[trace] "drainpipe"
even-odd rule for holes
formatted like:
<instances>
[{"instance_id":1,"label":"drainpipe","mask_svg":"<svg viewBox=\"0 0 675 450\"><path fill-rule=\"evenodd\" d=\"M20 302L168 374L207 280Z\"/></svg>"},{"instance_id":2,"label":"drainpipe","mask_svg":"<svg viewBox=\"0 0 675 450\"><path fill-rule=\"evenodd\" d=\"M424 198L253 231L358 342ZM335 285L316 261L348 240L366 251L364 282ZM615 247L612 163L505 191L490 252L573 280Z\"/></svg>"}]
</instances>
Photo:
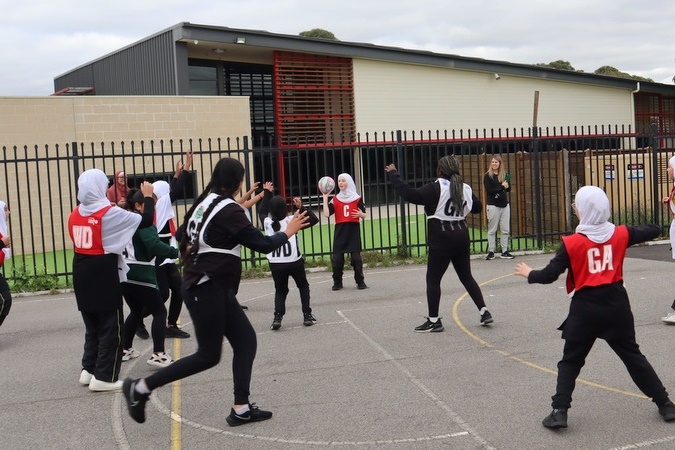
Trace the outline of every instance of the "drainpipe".
<instances>
[{"instance_id":1,"label":"drainpipe","mask_svg":"<svg viewBox=\"0 0 675 450\"><path fill-rule=\"evenodd\" d=\"M640 81L636 81L636 89L632 91L631 92L631 110L632 116L633 128L636 132L635 128L636 126L635 120L636 116L635 105L635 94L639 93L641 88L640 83Z\"/></svg>"}]
</instances>

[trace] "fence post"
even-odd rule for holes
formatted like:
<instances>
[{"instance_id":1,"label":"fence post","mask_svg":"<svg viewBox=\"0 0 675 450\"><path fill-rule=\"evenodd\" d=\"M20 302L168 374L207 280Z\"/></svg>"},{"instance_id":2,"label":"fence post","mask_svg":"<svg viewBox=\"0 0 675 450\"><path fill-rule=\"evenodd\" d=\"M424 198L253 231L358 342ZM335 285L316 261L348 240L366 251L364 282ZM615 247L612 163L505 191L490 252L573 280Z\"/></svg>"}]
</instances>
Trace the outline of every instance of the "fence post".
<instances>
[{"instance_id":1,"label":"fence post","mask_svg":"<svg viewBox=\"0 0 675 450\"><path fill-rule=\"evenodd\" d=\"M79 190L77 180L79 179L80 173L79 164L79 160L78 145L76 141L72 141L71 144L71 156L73 163L73 171L75 183L76 199ZM115 180L112 181L115 182Z\"/></svg>"},{"instance_id":2,"label":"fence post","mask_svg":"<svg viewBox=\"0 0 675 450\"><path fill-rule=\"evenodd\" d=\"M534 193L535 218L535 222L537 245L539 249L543 248L542 222L541 187L540 161L539 148L538 129L535 125L532 130L532 149Z\"/></svg>"},{"instance_id":3,"label":"fence post","mask_svg":"<svg viewBox=\"0 0 675 450\"><path fill-rule=\"evenodd\" d=\"M407 235L407 227L405 207L405 202L403 198L399 196L399 203L401 219L401 245L399 248L405 249L406 254L403 256L408 256L409 254ZM402 131L397 129L396 136L397 159L399 166L400 174L404 173L405 167L405 158L403 153L402 136Z\"/></svg>"},{"instance_id":4,"label":"fence post","mask_svg":"<svg viewBox=\"0 0 675 450\"><path fill-rule=\"evenodd\" d=\"M245 184L240 195L246 192L252 184L251 179L251 170L249 146L249 141L248 136L243 136L243 149L245 173ZM252 267L256 267L256 260L254 251L250 251L250 262ZM251 223L256 223L256 219L252 216L253 212L253 207L248 209L249 212Z\"/></svg>"},{"instance_id":5,"label":"fence post","mask_svg":"<svg viewBox=\"0 0 675 450\"><path fill-rule=\"evenodd\" d=\"M659 195L658 152L659 148L658 139L658 124L653 122L650 126L650 146L652 154L652 203L653 201L652 210L652 223L657 224L661 224L661 217L663 208L661 206L661 196Z\"/></svg>"}]
</instances>

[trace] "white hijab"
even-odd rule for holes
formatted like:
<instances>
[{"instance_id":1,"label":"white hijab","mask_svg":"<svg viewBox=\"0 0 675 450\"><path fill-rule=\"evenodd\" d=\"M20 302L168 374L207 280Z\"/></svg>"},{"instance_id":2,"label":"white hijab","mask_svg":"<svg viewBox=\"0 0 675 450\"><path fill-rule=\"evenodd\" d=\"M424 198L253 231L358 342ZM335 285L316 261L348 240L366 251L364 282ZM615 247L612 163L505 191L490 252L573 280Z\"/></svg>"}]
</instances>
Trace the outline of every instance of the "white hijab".
<instances>
[{"instance_id":1,"label":"white hijab","mask_svg":"<svg viewBox=\"0 0 675 450\"><path fill-rule=\"evenodd\" d=\"M160 180L153 183L154 193L157 198L155 206L155 224L158 232L161 232L167 222L175 217L175 213L171 204L170 187L169 183L162 180ZM170 245L178 249L178 246L175 237L171 235ZM176 262L176 259L166 259L159 265L162 265Z\"/></svg>"},{"instance_id":2,"label":"white hijab","mask_svg":"<svg viewBox=\"0 0 675 450\"><path fill-rule=\"evenodd\" d=\"M608 197L603 190L595 186L584 186L577 191L575 198L575 204L580 222L576 228L576 232L587 236L592 242L600 244L606 242L613 234L615 229L615 225L608 221L610 217L610 206Z\"/></svg>"},{"instance_id":3,"label":"white hijab","mask_svg":"<svg viewBox=\"0 0 675 450\"><path fill-rule=\"evenodd\" d=\"M0 201L0 234L3 236L9 236L9 230L6 216L4 211L6 204L4 201ZM5 259L11 258L11 248L5 246L2 250L5 255Z\"/></svg>"},{"instance_id":4,"label":"white hijab","mask_svg":"<svg viewBox=\"0 0 675 450\"><path fill-rule=\"evenodd\" d=\"M113 205L104 215L105 220L102 221L102 242L104 249L107 253L114 253L121 255L127 245L131 240L142 219L141 215ZM105 207L110 206L110 202L106 196L108 179L104 172L98 169L89 169L81 174L78 180L78 190L77 198L81 203L78 208L81 215L87 217Z\"/></svg>"},{"instance_id":5,"label":"white hijab","mask_svg":"<svg viewBox=\"0 0 675 450\"><path fill-rule=\"evenodd\" d=\"M157 198L155 206L155 225L159 233L164 228L167 222L175 217L175 213L171 204L170 187L168 182L161 180L153 183L154 193Z\"/></svg>"},{"instance_id":6,"label":"white hijab","mask_svg":"<svg viewBox=\"0 0 675 450\"><path fill-rule=\"evenodd\" d=\"M341 178L345 178L347 182L347 186L344 190L340 190L337 196L340 201L344 203L349 203L354 201L360 198L359 194L356 192L356 188L355 183L352 177L347 173L342 173L338 176L338 180Z\"/></svg>"}]
</instances>

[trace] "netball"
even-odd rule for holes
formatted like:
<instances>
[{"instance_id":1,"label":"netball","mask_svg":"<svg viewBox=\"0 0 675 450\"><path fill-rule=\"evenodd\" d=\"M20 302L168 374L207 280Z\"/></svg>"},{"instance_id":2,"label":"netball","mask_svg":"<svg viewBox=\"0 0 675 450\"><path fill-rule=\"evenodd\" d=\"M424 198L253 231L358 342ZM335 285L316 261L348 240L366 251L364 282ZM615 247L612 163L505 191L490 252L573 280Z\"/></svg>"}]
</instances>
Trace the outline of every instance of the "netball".
<instances>
[{"instance_id":1,"label":"netball","mask_svg":"<svg viewBox=\"0 0 675 450\"><path fill-rule=\"evenodd\" d=\"M327 194L332 192L334 190L335 186L335 182L332 178L328 176L323 176L318 182L318 187L319 191L323 194Z\"/></svg>"}]
</instances>

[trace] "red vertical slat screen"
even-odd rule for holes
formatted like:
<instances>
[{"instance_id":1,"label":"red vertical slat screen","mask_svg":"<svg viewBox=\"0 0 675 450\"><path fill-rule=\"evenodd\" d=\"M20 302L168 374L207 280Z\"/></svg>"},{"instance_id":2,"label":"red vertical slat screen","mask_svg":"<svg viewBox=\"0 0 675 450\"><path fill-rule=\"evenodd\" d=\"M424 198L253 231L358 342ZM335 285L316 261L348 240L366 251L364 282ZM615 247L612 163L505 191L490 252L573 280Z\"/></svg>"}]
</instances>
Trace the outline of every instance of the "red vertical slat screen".
<instances>
[{"instance_id":1,"label":"red vertical slat screen","mask_svg":"<svg viewBox=\"0 0 675 450\"><path fill-rule=\"evenodd\" d=\"M352 60L348 58L330 57L277 51L274 55L274 86L275 126L278 146L282 147L354 141L355 134L353 80Z\"/></svg>"}]
</instances>

